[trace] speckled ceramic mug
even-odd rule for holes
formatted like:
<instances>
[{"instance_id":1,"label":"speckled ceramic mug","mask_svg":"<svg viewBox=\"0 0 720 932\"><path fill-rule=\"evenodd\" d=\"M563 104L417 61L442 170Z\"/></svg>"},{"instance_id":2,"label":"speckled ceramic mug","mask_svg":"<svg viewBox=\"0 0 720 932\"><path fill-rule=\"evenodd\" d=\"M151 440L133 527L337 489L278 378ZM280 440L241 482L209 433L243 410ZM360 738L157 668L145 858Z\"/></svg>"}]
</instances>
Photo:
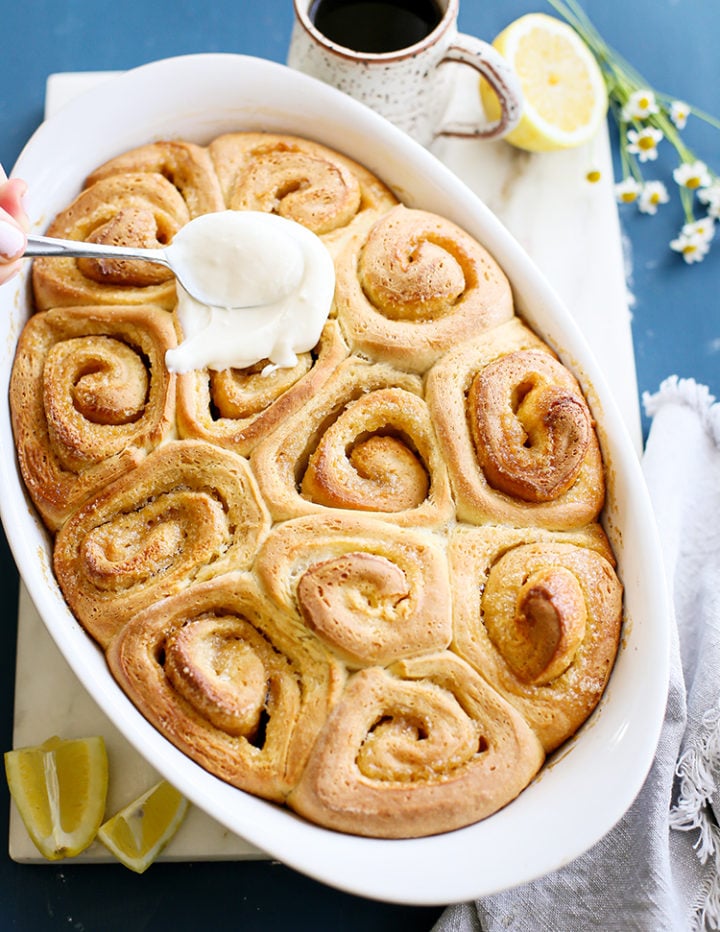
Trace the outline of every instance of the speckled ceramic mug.
<instances>
[{"instance_id":1,"label":"speckled ceramic mug","mask_svg":"<svg viewBox=\"0 0 720 932\"><path fill-rule=\"evenodd\" d=\"M519 121L522 97L518 77L491 45L477 38L457 32L458 0L437 0L442 16L436 27L424 38L410 46L386 53L359 52L336 43L319 31L309 15L314 0L294 0L295 17L287 61L288 65L334 86L371 107L424 145L428 145L437 135L495 138L509 132ZM502 106L500 118L493 123L463 124L442 123L452 92L452 69L443 66L451 62L468 65L485 77L493 87Z\"/></svg>"}]
</instances>

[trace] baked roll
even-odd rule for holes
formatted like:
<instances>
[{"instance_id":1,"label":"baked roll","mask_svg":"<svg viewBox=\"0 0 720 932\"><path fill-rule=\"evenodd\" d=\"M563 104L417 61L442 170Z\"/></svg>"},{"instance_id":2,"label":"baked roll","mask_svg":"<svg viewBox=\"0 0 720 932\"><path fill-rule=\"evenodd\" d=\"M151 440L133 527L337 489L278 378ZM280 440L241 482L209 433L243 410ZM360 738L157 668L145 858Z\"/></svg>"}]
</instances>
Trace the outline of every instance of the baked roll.
<instances>
[{"instance_id":1,"label":"baked roll","mask_svg":"<svg viewBox=\"0 0 720 932\"><path fill-rule=\"evenodd\" d=\"M442 526L452 518L453 504L447 475L418 378L381 364L372 365L352 356L340 366L313 400L293 417L287 419L267 440L259 444L253 452L250 460L274 519L279 520L315 513L329 513L329 509L385 516L400 525Z\"/></svg>"},{"instance_id":2,"label":"baked roll","mask_svg":"<svg viewBox=\"0 0 720 932\"><path fill-rule=\"evenodd\" d=\"M323 826L353 834L391 838L416 837L452 830L489 816L515 798L535 776L544 759L542 746L523 718L459 657L447 652L397 662L388 668L369 667L352 676L319 736L299 783L287 799L290 807Z\"/></svg>"},{"instance_id":3,"label":"baked roll","mask_svg":"<svg viewBox=\"0 0 720 932\"><path fill-rule=\"evenodd\" d=\"M133 151L107 163L90 176L84 189L67 209L58 214L46 231L49 236L112 245L158 248L168 245L180 227L199 214L225 209L220 189L207 153L191 143L157 143ZM176 303L175 278L170 270L156 263L129 260L54 257L35 259L33 266L33 287L38 308L92 304L134 305L139 304L157 304L171 311Z\"/></svg>"},{"instance_id":4,"label":"baked roll","mask_svg":"<svg viewBox=\"0 0 720 932\"><path fill-rule=\"evenodd\" d=\"M378 220L367 235L355 235L337 261L336 312L352 350L411 371L423 372L450 348L511 318L514 312L512 294L507 278L495 261L478 241L450 221L434 214L400 205Z\"/></svg>"},{"instance_id":5,"label":"baked roll","mask_svg":"<svg viewBox=\"0 0 720 932\"><path fill-rule=\"evenodd\" d=\"M517 318L481 337L467 342L448 353L427 375L427 398L454 489L459 518L477 524L493 522L561 529L579 527L597 519L605 499L604 467L591 413L577 380L544 343Z\"/></svg>"},{"instance_id":6,"label":"baked roll","mask_svg":"<svg viewBox=\"0 0 720 932\"><path fill-rule=\"evenodd\" d=\"M136 615L111 641L106 656L115 678L144 716L167 738L200 765L231 784L266 799L281 802L299 778L314 741L342 687L344 673L315 640L284 617L259 592L248 574L233 572L204 583L196 584Z\"/></svg>"},{"instance_id":7,"label":"baked roll","mask_svg":"<svg viewBox=\"0 0 720 932\"><path fill-rule=\"evenodd\" d=\"M614 559L606 537L598 524L579 531L564 534L504 528L456 528L451 537L449 551L452 576L457 592L463 595L454 602L454 649L476 668L495 690L513 704L538 735L548 753L574 734L595 708L607 684L618 648L622 614L622 586L614 569Z\"/></svg>"},{"instance_id":8,"label":"baked roll","mask_svg":"<svg viewBox=\"0 0 720 932\"><path fill-rule=\"evenodd\" d=\"M174 441L157 449L133 470L127 472L70 517L56 536L53 557L55 574L68 604L85 628L102 646L135 614L160 599L231 570L248 568L269 526L269 518L245 459L200 441Z\"/></svg>"},{"instance_id":9,"label":"baked roll","mask_svg":"<svg viewBox=\"0 0 720 932\"><path fill-rule=\"evenodd\" d=\"M349 352L336 322L331 320L324 327L319 343L314 350L299 355L295 367L276 369L267 375L263 370L269 361L265 360L250 368L215 371L202 369L179 376L177 415L179 434L184 437L202 439L247 456L260 440L270 435L275 427L297 411L313 397Z\"/></svg>"},{"instance_id":10,"label":"baked roll","mask_svg":"<svg viewBox=\"0 0 720 932\"><path fill-rule=\"evenodd\" d=\"M290 615L294 615L321 638L333 652L351 666L392 663L395 659L447 648L451 638L451 587L443 539L365 517L328 517L315 515L283 523L272 531L260 549L254 569L273 602Z\"/></svg>"},{"instance_id":11,"label":"baked roll","mask_svg":"<svg viewBox=\"0 0 720 932\"><path fill-rule=\"evenodd\" d=\"M190 218L224 209L224 201L213 163L206 148L193 143L179 140L166 140L143 145L116 156L94 170L86 179L85 187L89 187L102 180L115 175L138 174L159 175L166 179L177 191L186 205Z\"/></svg>"},{"instance_id":12,"label":"baked roll","mask_svg":"<svg viewBox=\"0 0 720 932\"><path fill-rule=\"evenodd\" d=\"M333 254L356 229L365 229L380 215L398 203L397 199L375 174L351 159L316 142L289 135L266 133L229 133L216 138L209 144L209 152L215 164L226 205L229 209L271 212L300 223L318 235Z\"/></svg>"},{"instance_id":13,"label":"baked roll","mask_svg":"<svg viewBox=\"0 0 720 932\"><path fill-rule=\"evenodd\" d=\"M27 490L49 530L57 530L72 511L114 479L130 471L174 429L175 379L164 367L164 353L177 343L172 318L157 307L112 307L58 308L32 316L19 337L10 383L10 408L19 464Z\"/></svg>"},{"instance_id":14,"label":"baked roll","mask_svg":"<svg viewBox=\"0 0 720 932\"><path fill-rule=\"evenodd\" d=\"M173 275L151 263L36 259L33 278L37 310L20 337L9 389L13 426L24 483L52 538L54 575L74 617L104 650L113 676L147 720L199 765L234 786L282 805L328 829L375 837L407 838L454 830L494 814L525 789L551 752L573 736L597 706L617 655L622 617L622 587L608 539L599 524L606 474L593 418L579 383L548 345L515 315L511 283L481 243L444 217L403 205L370 169L316 142L278 133L222 134L205 146L181 141L153 143L114 157L91 174L77 199L56 217L48 232L68 238L145 246L165 245L194 216L227 209L271 212L303 225L320 237L335 263L334 302L318 344L286 369L265 365L168 375L165 355L181 337Z\"/></svg>"}]
</instances>

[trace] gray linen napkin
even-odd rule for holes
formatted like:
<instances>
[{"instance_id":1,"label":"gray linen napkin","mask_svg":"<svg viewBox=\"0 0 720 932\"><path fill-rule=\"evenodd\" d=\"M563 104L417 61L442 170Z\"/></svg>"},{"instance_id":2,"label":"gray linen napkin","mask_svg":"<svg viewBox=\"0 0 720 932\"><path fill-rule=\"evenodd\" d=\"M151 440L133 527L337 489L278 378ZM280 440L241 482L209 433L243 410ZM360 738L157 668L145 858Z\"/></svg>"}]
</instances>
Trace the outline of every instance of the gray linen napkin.
<instances>
[{"instance_id":1,"label":"gray linen napkin","mask_svg":"<svg viewBox=\"0 0 720 932\"><path fill-rule=\"evenodd\" d=\"M560 870L528 884L471 903L448 906L433 932L583 932L588 929L658 932L720 928L720 584L720 406L702 385L673 376L664 382L657 394L644 397L646 411L653 419L643 459L643 468L657 519L670 591L675 611L670 682L664 723L653 766L634 804L619 823L588 852Z\"/></svg>"}]
</instances>

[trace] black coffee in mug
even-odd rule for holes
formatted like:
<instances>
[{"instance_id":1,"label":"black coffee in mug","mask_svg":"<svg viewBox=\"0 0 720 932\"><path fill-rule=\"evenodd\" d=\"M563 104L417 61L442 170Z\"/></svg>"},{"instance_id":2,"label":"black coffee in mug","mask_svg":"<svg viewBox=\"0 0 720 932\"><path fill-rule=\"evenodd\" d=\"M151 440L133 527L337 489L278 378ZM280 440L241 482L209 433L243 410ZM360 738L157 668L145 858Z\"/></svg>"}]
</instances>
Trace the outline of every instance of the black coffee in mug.
<instances>
[{"instance_id":1,"label":"black coffee in mug","mask_svg":"<svg viewBox=\"0 0 720 932\"><path fill-rule=\"evenodd\" d=\"M441 21L443 13L435 0L313 0L309 10L310 19L318 30L329 39L340 46L360 52L378 54L391 52L414 45L430 34Z\"/></svg>"}]
</instances>

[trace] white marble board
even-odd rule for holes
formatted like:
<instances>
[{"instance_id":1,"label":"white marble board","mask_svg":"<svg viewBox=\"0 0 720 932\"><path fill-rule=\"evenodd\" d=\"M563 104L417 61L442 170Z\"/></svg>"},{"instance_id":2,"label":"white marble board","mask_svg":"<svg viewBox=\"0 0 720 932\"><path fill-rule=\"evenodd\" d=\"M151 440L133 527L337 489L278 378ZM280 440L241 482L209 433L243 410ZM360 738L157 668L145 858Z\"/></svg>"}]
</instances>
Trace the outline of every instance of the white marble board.
<instances>
[{"instance_id":1,"label":"white marble board","mask_svg":"<svg viewBox=\"0 0 720 932\"><path fill-rule=\"evenodd\" d=\"M571 311L595 353L639 453L642 446L640 416L620 229L613 191L612 165L608 137L604 129L591 146L566 152L530 156L503 143L439 139L433 144L433 152L469 185L501 219L542 270ZM13 744L18 747L40 743L53 733L68 737L101 733L106 742L110 761L109 813L128 803L159 778L153 768L133 749L87 694L51 640L22 583L20 589ZM188 817L160 858L166 860L237 860L266 857L258 849L228 831L193 806ZM46 116L54 113L69 99L112 74L105 72L51 74L47 81ZM10 806L9 857L18 862L46 863L29 839L15 808ZM476 106L474 81L466 84L461 70L453 106L458 113ZM112 860L102 845L97 842L75 860L82 863ZM585 177L590 167L600 169L601 181L591 185Z\"/></svg>"}]
</instances>

